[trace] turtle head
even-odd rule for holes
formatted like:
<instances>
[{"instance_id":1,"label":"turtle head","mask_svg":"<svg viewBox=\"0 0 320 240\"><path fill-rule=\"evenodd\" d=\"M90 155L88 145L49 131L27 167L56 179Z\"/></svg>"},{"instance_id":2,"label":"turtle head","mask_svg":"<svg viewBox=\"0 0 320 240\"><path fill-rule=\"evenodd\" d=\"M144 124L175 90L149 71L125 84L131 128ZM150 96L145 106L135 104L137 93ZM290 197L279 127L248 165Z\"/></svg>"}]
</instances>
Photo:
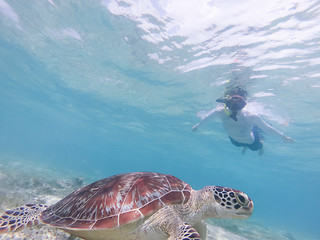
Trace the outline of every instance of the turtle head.
<instances>
[{"instance_id":1,"label":"turtle head","mask_svg":"<svg viewBox=\"0 0 320 240\"><path fill-rule=\"evenodd\" d=\"M253 206L254 206L252 201L244 192L230 188L217 186L209 186L202 189L203 193L207 196L207 207L205 213L206 217L223 218L243 218L241 219L249 218L252 214L253 210Z\"/></svg>"}]
</instances>

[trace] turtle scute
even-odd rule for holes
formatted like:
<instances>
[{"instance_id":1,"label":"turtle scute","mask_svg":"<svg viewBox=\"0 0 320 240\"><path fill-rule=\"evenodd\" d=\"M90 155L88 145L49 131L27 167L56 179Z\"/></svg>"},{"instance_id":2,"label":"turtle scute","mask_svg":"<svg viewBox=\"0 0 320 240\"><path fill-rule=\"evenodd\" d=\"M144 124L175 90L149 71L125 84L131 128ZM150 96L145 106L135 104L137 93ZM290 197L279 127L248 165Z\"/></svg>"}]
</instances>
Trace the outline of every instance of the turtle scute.
<instances>
[{"instance_id":1,"label":"turtle scute","mask_svg":"<svg viewBox=\"0 0 320 240\"><path fill-rule=\"evenodd\" d=\"M56 227L72 229L111 229L152 215L154 212L167 205L172 205L181 204L187 202L190 196L191 188L188 184L173 176L164 174L145 172L135 172L137 173L120 174L95 182L74 192L43 212L41 219L43 222Z\"/></svg>"}]
</instances>

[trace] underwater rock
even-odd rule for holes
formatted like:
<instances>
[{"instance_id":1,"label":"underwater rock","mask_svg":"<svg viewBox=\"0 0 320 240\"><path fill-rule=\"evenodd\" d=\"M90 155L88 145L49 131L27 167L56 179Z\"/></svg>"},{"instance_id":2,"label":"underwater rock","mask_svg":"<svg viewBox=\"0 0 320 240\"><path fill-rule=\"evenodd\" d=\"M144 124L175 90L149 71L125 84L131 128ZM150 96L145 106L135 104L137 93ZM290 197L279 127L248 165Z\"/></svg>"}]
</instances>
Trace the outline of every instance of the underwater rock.
<instances>
[{"instance_id":1,"label":"underwater rock","mask_svg":"<svg viewBox=\"0 0 320 240\"><path fill-rule=\"evenodd\" d=\"M42 226L42 227L27 228L19 232L13 233L14 234L1 235L1 240L25 240L29 239L36 240L70 240L70 235L67 233L61 230L51 228L46 226ZM78 238L73 238L71 239L78 240L82 240Z\"/></svg>"},{"instance_id":2,"label":"underwater rock","mask_svg":"<svg viewBox=\"0 0 320 240\"><path fill-rule=\"evenodd\" d=\"M86 185L85 184L85 183L83 178L82 178L77 177L73 179L74 183L74 185L80 188Z\"/></svg>"},{"instance_id":3,"label":"underwater rock","mask_svg":"<svg viewBox=\"0 0 320 240\"><path fill-rule=\"evenodd\" d=\"M286 238L287 237L288 240L296 240L296 239L292 233L288 232L287 232L283 234Z\"/></svg>"},{"instance_id":4,"label":"underwater rock","mask_svg":"<svg viewBox=\"0 0 320 240\"><path fill-rule=\"evenodd\" d=\"M31 183L33 187L39 187L43 186L43 181L42 183L41 179L34 177L31 179Z\"/></svg>"}]
</instances>

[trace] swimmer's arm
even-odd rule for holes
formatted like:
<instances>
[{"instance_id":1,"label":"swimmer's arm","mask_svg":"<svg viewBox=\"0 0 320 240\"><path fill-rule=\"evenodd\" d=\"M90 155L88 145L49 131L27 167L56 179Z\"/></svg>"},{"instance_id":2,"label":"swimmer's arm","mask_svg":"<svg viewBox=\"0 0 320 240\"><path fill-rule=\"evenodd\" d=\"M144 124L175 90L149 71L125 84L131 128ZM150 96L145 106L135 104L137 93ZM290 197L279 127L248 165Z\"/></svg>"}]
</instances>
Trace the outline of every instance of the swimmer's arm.
<instances>
[{"instance_id":1,"label":"swimmer's arm","mask_svg":"<svg viewBox=\"0 0 320 240\"><path fill-rule=\"evenodd\" d=\"M201 121L192 127L192 131L196 131L199 127L212 119L217 117L220 114L221 110L217 108L214 109L210 112L203 118L202 119Z\"/></svg>"},{"instance_id":2,"label":"swimmer's arm","mask_svg":"<svg viewBox=\"0 0 320 240\"><path fill-rule=\"evenodd\" d=\"M283 139L284 142L289 143L294 141L293 139L287 136L283 133L273 127L263 120L260 116L256 115L255 115L251 116L251 117L253 121L253 124L257 125L260 129L266 133L271 134L278 136Z\"/></svg>"}]
</instances>

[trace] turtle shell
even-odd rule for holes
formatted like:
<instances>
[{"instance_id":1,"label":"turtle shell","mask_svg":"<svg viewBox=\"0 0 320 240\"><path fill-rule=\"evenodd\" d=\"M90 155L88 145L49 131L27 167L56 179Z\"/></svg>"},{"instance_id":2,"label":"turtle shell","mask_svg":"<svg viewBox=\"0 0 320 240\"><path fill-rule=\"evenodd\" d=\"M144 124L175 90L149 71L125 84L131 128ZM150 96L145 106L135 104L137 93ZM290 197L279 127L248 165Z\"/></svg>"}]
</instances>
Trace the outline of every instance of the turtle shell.
<instances>
[{"instance_id":1,"label":"turtle shell","mask_svg":"<svg viewBox=\"0 0 320 240\"><path fill-rule=\"evenodd\" d=\"M79 189L50 207L45 210L41 216L42 222L59 228L75 229L110 229L121 226L148 217L161 208L168 205L174 205L186 203L189 199L191 192L191 186L174 176L156 173L146 172L131 173L116 175L93 183L85 187Z\"/></svg>"}]
</instances>

